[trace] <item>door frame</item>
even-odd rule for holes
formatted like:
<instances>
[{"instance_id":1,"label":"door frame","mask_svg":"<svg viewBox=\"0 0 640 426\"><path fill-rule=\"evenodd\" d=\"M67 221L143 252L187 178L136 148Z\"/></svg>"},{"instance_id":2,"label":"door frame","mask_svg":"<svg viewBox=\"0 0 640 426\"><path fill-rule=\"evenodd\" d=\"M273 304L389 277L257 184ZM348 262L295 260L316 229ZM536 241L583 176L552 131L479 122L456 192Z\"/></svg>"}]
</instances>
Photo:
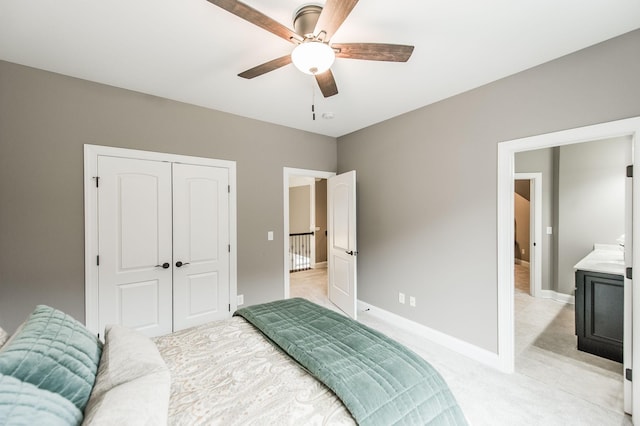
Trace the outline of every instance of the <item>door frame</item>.
<instances>
[{"instance_id":1,"label":"door frame","mask_svg":"<svg viewBox=\"0 0 640 426\"><path fill-rule=\"evenodd\" d=\"M286 299L290 298L289 253L289 180L291 176L297 176L327 179L336 175L336 172L321 171L317 170L283 167L283 244L284 252L283 261L284 269L283 298Z\"/></svg>"},{"instance_id":2,"label":"door frame","mask_svg":"<svg viewBox=\"0 0 640 426\"><path fill-rule=\"evenodd\" d=\"M84 149L84 215L85 237L85 324L88 329L97 333L99 324L98 317L98 266L96 261L98 254L98 218L96 180L99 156L109 156L154 161L189 164L225 168L229 170L229 241L230 247L229 270L229 289L231 312L237 310L237 204L236 161L222 160L208 158L113 147L85 144Z\"/></svg>"},{"instance_id":3,"label":"door frame","mask_svg":"<svg viewBox=\"0 0 640 426\"><path fill-rule=\"evenodd\" d=\"M506 223L513 224L514 154L519 152L624 136L631 136L633 149L632 164L640 164L640 117L625 119L513 140L498 143L497 231L498 303L498 365L502 371L513 373L515 364L514 332L513 233L513 226L500 226ZM632 327L633 332L632 352L632 365L640 365L640 292L634 292L632 304ZM633 175L633 207L632 223L638 225L633 227L631 242L640 241L640 172ZM632 410L640 412L640 380L632 381ZM640 250L634 250L631 260L631 265L640 265Z\"/></svg>"},{"instance_id":4,"label":"door frame","mask_svg":"<svg viewBox=\"0 0 640 426\"><path fill-rule=\"evenodd\" d=\"M514 180L530 180L530 242L529 246L530 258L530 295L533 297L541 297L542 293L541 281L542 273L542 177L542 173L537 172L533 173L514 173Z\"/></svg>"}]
</instances>

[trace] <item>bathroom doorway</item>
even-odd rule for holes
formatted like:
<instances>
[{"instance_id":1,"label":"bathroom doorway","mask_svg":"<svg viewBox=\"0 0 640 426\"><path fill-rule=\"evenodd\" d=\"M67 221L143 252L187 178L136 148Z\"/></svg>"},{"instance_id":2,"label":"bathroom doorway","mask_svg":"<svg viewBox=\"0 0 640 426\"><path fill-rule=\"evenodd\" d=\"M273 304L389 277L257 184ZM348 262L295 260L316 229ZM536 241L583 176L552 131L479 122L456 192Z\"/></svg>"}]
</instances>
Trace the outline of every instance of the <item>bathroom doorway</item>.
<instances>
[{"instance_id":1,"label":"bathroom doorway","mask_svg":"<svg viewBox=\"0 0 640 426\"><path fill-rule=\"evenodd\" d=\"M634 155L633 162L637 162L640 157L640 142L637 136L640 132L640 117L628 119L536 136L500 143L498 149L498 223L509 223L510 226L498 227L498 263L499 358L504 371L513 371L515 367L515 357L516 349L514 339L515 324L514 319L513 254L513 190L515 153L532 151L538 149L566 146L578 143L623 136L628 136L632 142ZM625 411L629 412L634 407L640 409L640 383L634 384L625 379L624 391L625 397ZM638 193L638 186L634 184L633 211L633 218L631 222L640 223L640 198ZM630 308L632 304L640 309L640 295L633 294L633 301L625 299L625 319L629 325L632 317ZM640 263L640 253L635 252L626 257L629 266L633 263ZM625 357L625 368L630 368L631 360L639 358L640 352L635 351L632 355ZM636 342L640 342L640 328L636 325L633 329L633 337ZM625 354L631 345L631 335L625 335ZM631 281L625 278L625 290L631 286ZM634 315L634 321L640 322L640 315ZM572 286L572 282L564 282L563 286ZM627 236L627 245L630 241L629 236L630 232ZM559 294L568 293L566 289ZM631 327L625 325L625 331ZM634 176L634 181L640 177ZM634 227L637 233L638 227Z\"/></svg>"},{"instance_id":2,"label":"bathroom doorway","mask_svg":"<svg viewBox=\"0 0 640 426\"><path fill-rule=\"evenodd\" d=\"M521 242L514 249L521 257L514 266L516 287L514 303L516 358L516 371L542 382L575 394L590 402L616 412L623 412L623 390L622 364L577 349L576 316L574 289L576 285L573 266L594 249L594 244L605 244L617 247L616 241L625 231L625 202L626 167L631 161L631 141L629 137L605 139L518 153L515 154L515 171L538 169L549 182L545 195L545 225L556 232L545 234L539 245L553 248L545 266L545 288L536 299L527 292L518 291L518 272L528 266L529 259L526 255L529 205L526 200L533 198L527 193L531 182L516 172L514 184L514 198L515 240ZM622 335L622 316L624 305L621 297L618 304L609 308L618 310L620 321L618 330ZM545 369L537 368L542 363Z\"/></svg>"}]
</instances>

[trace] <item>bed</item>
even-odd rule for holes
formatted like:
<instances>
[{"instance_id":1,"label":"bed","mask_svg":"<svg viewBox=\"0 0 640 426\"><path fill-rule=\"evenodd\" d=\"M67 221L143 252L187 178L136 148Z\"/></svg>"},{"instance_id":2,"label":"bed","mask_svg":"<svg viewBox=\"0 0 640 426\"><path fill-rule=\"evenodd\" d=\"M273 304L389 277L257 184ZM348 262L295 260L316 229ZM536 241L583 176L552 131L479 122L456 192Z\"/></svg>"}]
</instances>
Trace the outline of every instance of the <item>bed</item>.
<instances>
[{"instance_id":1,"label":"bed","mask_svg":"<svg viewBox=\"0 0 640 426\"><path fill-rule=\"evenodd\" d=\"M425 361L403 346L379 333L341 315L302 299L289 299L240 309L231 319L214 322L152 339L121 326L109 326L106 331L104 344L68 315L47 306L40 305L8 342L0 348L0 424L30 424L35 419L48 424L140 425L287 424L375 425L400 424L465 425L465 418L442 377Z\"/></svg>"}]
</instances>

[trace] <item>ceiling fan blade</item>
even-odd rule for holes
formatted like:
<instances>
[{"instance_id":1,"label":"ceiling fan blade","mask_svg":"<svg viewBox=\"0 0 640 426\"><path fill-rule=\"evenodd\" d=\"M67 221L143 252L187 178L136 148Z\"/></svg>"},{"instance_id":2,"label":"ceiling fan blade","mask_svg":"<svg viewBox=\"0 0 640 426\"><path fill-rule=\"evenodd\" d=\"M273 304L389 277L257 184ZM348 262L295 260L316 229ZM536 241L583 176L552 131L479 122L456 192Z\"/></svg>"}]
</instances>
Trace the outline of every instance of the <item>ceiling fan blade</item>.
<instances>
[{"instance_id":1,"label":"ceiling fan blade","mask_svg":"<svg viewBox=\"0 0 640 426\"><path fill-rule=\"evenodd\" d=\"M319 36L319 32L323 31L327 34L324 38L325 41L329 41L333 35L338 29L358 2L358 0L327 0L319 17L315 27L314 34Z\"/></svg>"},{"instance_id":2,"label":"ceiling fan blade","mask_svg":"<svg viewBox=\"0 0 640 426\"><path fill-rule=\"evenodd\" d=\"M369 43L335 43L330 46L338 50L336 53L337 58L359 59L380 61L401 62L405 62L410 58L415 46L389 44Z\"/></svg>"},{"instance_id":3,"label":"ceiling fan blade","mask_svg":"<svg viewBox=\"0 0 640 426\"><path fill-rule=\"evenodd\" d=\"M318 84L322 93L325 98L330 97L338 93L337 85L330 69L320 74L316 74L315 77Z\"/></svg>"},{"instance_id":4,"label":"ceiling fan blade","mask_svg":"<svg viewBox=\"0 0 640 426\"><path fill-rule=\"evenodd\" d=\"M290 42L294 40L301 41L303 40L298 34L276 21L253 8L237 0L207 0L211 3L233 14L278 36Z\"/></svg>"},{"instance_id":5,"label":"ceiling fan blade","mask_svg":"<svg viewBox=\"0 0 640 426\"><path fill-rule=\"evenodd\" d=\"M287 55L267 62L257 66L238 74L238 76L243 78L250 79L259 76L287 65L291 63L291 55Z\"/></svg>"}]
</instances>

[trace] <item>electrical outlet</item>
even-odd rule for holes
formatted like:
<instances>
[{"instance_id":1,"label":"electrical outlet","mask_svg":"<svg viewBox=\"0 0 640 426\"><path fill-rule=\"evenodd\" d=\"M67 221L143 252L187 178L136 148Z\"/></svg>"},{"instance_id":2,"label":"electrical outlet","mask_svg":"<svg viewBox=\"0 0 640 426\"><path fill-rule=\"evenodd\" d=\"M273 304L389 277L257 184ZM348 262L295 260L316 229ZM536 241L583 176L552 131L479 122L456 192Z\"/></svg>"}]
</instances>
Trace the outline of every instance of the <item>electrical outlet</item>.
<instances>
[{"instance_id":1,"label":"electrical outlet","mask_svg":"<svg viewBox=\"0 0 640 426\"><path fill-rule=\"evenodd\" d=\"M415 307L416 305L416 298L414 296L410 296L409 301L409 303L411 307Z\"/></svg>"},{"instance_id":2,"label":"electrical outlet","mask_svg":"<svg viewBox=\"0 0 640 426\"><path fill-rule=\"evenodd\" d=\"M399 294L399 299L398 297L399 303L404 304L405 304L405 294L401 292Z\"/></svg>"},{"instance_id":3,"label":"electrical outlet","mask_svg":"<svg viewBox=\"0 0 640 426\"><path fill-rule=\"evenodd\" d=\"M237 298L237 305L239 306L244 304L244 296L242 295L238 295Z\"/></svg>"},{"instance_id":4,"label":"electrical outlet","mask_svg":"<svg viewBox=\"0 0 640 426\"><path fill-rule=\"evenodd\" d=\"M521 251L523 256L525 253L525 249L522 249Z\"/></svg>"}]
</instances>

